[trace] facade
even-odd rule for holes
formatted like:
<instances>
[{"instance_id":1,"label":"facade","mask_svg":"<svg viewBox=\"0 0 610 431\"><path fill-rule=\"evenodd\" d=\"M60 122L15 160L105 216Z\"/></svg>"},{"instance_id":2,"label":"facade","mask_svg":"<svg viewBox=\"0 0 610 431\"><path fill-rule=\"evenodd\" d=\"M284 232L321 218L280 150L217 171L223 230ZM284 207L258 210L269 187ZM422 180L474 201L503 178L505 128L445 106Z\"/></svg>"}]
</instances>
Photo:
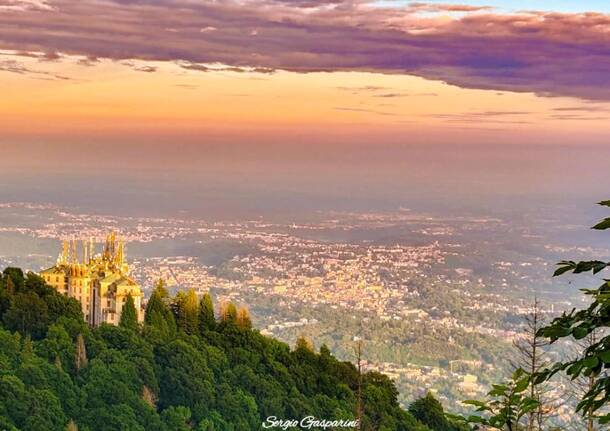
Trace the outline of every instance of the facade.
<instances>
[{"instance_id":1,"label":"facade","mask_svg":"<svg viewBox=\"0 0 610 431\"><path fill-rule=\"evenodd\" d=\"M125 261L124 244L120 239L117 243L115 233L107 236L102 253L96 254L94 241L82 242L82 249L79 256L78 244L74 240L70 244L64 240L62 251L58 257L56 265L39 273L47 284L53 287L59 292L76 299L81 303L83 313L87 322L92 326L99 326L102 322L115 325L119 323L123 305L130 294L133 298L139 322L144 318L141 308L143 294L140 287L129 275L129 267Z\"/></svg>"}]
</instances>

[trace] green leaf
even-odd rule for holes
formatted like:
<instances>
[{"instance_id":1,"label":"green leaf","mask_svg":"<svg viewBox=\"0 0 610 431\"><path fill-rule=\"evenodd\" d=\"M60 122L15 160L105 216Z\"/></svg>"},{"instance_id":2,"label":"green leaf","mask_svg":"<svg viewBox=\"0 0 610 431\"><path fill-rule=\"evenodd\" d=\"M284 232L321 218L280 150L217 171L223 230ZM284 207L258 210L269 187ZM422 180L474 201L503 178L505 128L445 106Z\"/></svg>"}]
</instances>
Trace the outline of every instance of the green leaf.
<instances>
[{"instance_id":1,"label":"green leaf","mask_svg":"<svg viewBox=\"0 0 610 431\"><path fill-rule=\"evenodd\" d=\"M472 423L487 424L487 421L483 418L479 416L473 415L472 415L467 418L468 423L469 422Z\"/></svg>"},{"instance_id":2,"label":"green leaf","mask_svg":"<svg viewBox=\"0 0 610 431\"><path fill-rule=\"evenodd\" d=\"M515 386L514 391L517 393L523 392L529 385L529 376L518 381L517 382Z\"/></svg>"},{"instance_id":3,"label":"green leaf","mask_svg":"<svg viewBox=\"0 0 610 431\"><path fill-rule=\"evenodd\" d=\"M610 351L605 351L598 354L598 356L602 362L603 362L606 364L610 363Z\"/></svg>"},{"instance_id":4,"label":"green leaf","mask_svg":"<svg viewBox=\"0 0 610 431\"><path fill-rule=\"evenodd\" d=\"M599 417L598 421L599 421L600 424L609 424L610 422L610 414L606 414L606 415Z\"/></svg>"},{"instance_id":5,"label":"green leaf","mask_svg":"<svg viewBox=\"0 0 610 431\"><path fill-rule=\"evenodd\" d=\"M591 228L593 229L600 230L604 230L610 228L610 218L606 218Z\"/></svg>"},{"instance_id":6,"label":"green leaf","mask_svg":"<svg viewBox=\"0 0 610 431\"><path fill-rule=\"evenodd\" d=\"M592 368L598 365L599 364L599 360L597 357L593 356L592 357L588 357L584 359L581 361L584 367L591 368Z\"/></svg>"},{"instance_id":7,"label":"green leaf","mask_svg":"<svg viewBox=\"0 0 610 431\"><path fill-rule=\"evenodd\" d=\"M576 265L576 263L572 261L562 261L556 264L560 267L554 272L553 276L558 276L563 274L569 271L574 269Z\"/></svg>"},{"instance_id":8,"label":"green leaf","mask_svg":"<svg viewBox=\"0 0 610 431\"><path fill-rule=\"evenodd\" d=\"M589 332L587 328L585 327L580 326L573 329L572 333L575 339L579 340L582 339L587 336Z\"/></svg>"},{"instance_id":9,"label":"green leaf","mask_svg":"<svg viewBox=\"0 0 610 431\"><path fill-rule=\"evenodd\" d=\"M574 272L575 274L579 273L586 272L593 270L595 274L600 271L606 267L606 263L601 261L582 261L577 263Z\"/></svg>"},{"instance_id":10,"label":"green leaf","mask_svg":"<svg viewBox=\"0 0 610 431\"><path fill-rule=\"evenodd\" d=\"M487 408L487 405L483 402L476 400L466 400L462 402L464 403L463 404L471 405L484 408Z\"/></svg>"},{"instance_id":11,"label":"green leaf","mask_svg":"<svg viewBox=\"0 0 610 431\"><path fill-rule=\"evenodd\" d=\"M601 271L606 268L608 264L604 262L597 262L593 267L593 274L595 274Z\"/></svg>"},{"instance_id":12,"label":"green leaf","mask_svg":"<svg viewBox=\"0 0 610 431\"><path fill-rule=\"evenodd\" d=\"M514 372L512 376L513 381L514 380L517 380L525 374L525 371L521 368L517 368Z\"/></svg>"},{"instance_id":13,"label":"green leaf","mask_svg":"<svg viewBox=\"0 0 610 431\"><path fill-rule=\"evenodd\" d=\"M582 361L578 361L567 368L566 373L570 376L572 376L572 379L576 378L580 373L583 367Z\"/></svg>"},{"instance_id":14,"label":"green leaf","mask_svg":"<svg viewBox=\"0 0 610 431\"><path fill-rule=\"evenodd\" d=\"M598 205L605 206L606 206L610 207L610 200L606 200L604 201L598 202Z\"/></svg>"}]
</instances>

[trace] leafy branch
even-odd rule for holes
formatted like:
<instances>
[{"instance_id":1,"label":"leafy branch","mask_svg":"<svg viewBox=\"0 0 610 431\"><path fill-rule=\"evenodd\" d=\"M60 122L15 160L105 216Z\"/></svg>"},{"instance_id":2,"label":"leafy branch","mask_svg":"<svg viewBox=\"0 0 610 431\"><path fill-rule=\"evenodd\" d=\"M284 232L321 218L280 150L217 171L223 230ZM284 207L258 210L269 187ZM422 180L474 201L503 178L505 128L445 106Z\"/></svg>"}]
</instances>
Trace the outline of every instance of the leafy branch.
<instances>
[{"instance_id":1,"label":"leafy branch","mask_svg":"<svg viewBox=\"0 0 610 431\"><path fill-rule=\"evenodd\" d=\"M535 410L539 405L539 401L528 396L526 392L530 384L530 375L525 372L522 368L518 368L512 375L510 380L504 383L492 385L492 390L488 392L486 401L470 400L464 401L464 404L473 405L481 415L471 415L467 417L455 416L450 417L472 424L482 425L494 428L499 430L514 431L520 429L520 423L524 417Z\"/></svg>"}]
</instances>

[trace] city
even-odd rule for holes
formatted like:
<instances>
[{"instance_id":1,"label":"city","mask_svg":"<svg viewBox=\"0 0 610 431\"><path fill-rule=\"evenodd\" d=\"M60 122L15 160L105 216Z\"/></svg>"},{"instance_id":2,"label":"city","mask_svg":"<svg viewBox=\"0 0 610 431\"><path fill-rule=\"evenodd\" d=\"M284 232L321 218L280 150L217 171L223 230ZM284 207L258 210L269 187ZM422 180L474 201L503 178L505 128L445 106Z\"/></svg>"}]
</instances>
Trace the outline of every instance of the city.
<instances>
[{"instance_id":1,"label":"city","mask_svg":"<svg viewBox=\"0 0 610 431\"><path fill-rule=\"evenodd\" d=\"M317 347L326 343L339 358L352 359L353 339L360 336L364 341L365 368L384 372L395 380L405 405L430 389L445 403L455 410L461 409L460 400L485 393L495 377L503 375L508 363L505 352L522 333L523 318L531 312L531 303L519 297L533 285L537 285L545 314L550 318L558 311L575 306L577 300L560 293L562 287L547 288L554 258L529 257L534 253L511 254L512 260L501 249L477 263L478 267L488 265L493 271L481 271L465 265L465 248L471 253L476 245L460 243L464 233L493 232L500 238L503 230L511 233L518 229L497 218L455 218L449 221L405 210L391 214L332 213L308 223L280 223L261 220L238 222L206 221L199 219L121 217L79 213L50 205L3 203L0 208L3 225L1 234L35 244L42 252L27 256L1 255L0 262L3 266L19 265L36 271L54 260L53 250L61 239L102 239L110 229L125 240L130 259L131 276L139 282L147 297L158 280L163 280L171 291L194 289L200 295L209 291L218 302L230 301L249 307L255 325L263 333L293 344L299 336L308 336ZM540 244L540 251L562 253L575 248L550 242ZM29 214L30 223L22 223L24 213ZM388 239L388 232L400 232ZM568 417L570 409L566 406L564 414Z\"/></svg>"}]
</instances>

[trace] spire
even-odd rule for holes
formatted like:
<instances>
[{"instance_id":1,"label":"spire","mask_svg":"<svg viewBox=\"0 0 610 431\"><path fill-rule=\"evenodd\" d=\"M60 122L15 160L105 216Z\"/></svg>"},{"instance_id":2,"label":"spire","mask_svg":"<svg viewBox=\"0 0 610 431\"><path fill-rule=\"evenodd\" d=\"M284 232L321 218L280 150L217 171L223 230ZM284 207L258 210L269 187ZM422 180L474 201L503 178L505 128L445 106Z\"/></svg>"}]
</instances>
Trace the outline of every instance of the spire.
<instances>
[{"instance_id":1,"label":"spire","mask_svg":"<svg viewBox=\"0 0 610 431\"><path fill-rule=\"evenodd\" d=\"M111 257L110 250L110 237L109 233L106 237L104 248L103 255L104 260L110 260L110 255Z\"/></svg>"},{"instance_id":2,"label":"spire","mask_svg":"<svg viewBox=\"0 0 610 431\"><path fill-rule=\"evenodd\" d=\"M64 265L68 263L69 247L68 242L67 240L63 240L62 245L62 250L60 259L60 263Z\"/></svg>"},{"instance_id":3,"label":"spire","mask_svg":"<svg viewBox=\"0 0 610 431\"><path fill-rule=\"evenodd\" d=\"M89 262L89 250L87 246L87 242L84 240L82 241L83 255L83 264L88 264Z\"/></svg>"},{"instance_id":4,"label":"spire","mask_svg":"<svg viewBox=\"0 0 610 431\"><path fill-rule=\"evenodd\" d=\"M116 249L116 234L113 230L110 235L111 254L112 257L115 257Z\"/></svg>"},{"instance_id":5,"label":"spire","mask_svg":"<svg viewBox=\"0 0 610 431\"><path fill-rule=\"evenodd\" d=\"M89 258L90 260L94 258L95 251L94 248L94 242L92 237L90 237L89 242Z\"/></svg>"},{"instance_id":6,"label":"spire","mask_svg":"<svg viewBox=\"0 0 610 431\"><path fill-rule=\"evenodd\" d=\"M73 238L72 242L71 259L72 263L78 263L77 246L77 242Z\"/></svg>"},{"instance_id":7,"label":"spire","mask_svg":"<svg viewBox=\"0 0 610 431\"><path fill-rule=\"evenodd\" d=\"M116 263L119 268L123 265L124 261L124 245L123 240L120 239L118 242L118 247L115 259Z\"/></svg>"}]
</instances>

